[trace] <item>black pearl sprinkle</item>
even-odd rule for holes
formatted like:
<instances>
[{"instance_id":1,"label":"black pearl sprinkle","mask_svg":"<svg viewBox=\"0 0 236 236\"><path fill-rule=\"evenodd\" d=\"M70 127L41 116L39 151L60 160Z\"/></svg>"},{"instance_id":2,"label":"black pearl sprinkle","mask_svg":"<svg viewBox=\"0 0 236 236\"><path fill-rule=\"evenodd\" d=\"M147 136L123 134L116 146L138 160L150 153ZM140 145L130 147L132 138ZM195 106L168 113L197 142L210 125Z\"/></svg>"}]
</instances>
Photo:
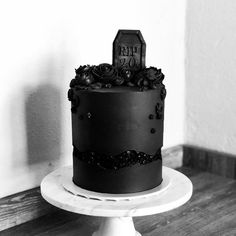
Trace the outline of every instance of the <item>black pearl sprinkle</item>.
<instances>
[{"instance_id":1,"label":"black pearl sprinkle","mask_svg":"<svg viewBox=\"0 0 236 236\"><path fill-rule=\"evenodd\" d=\"M162 114L161 113L157 113L156 115L156 119L162 119Z\"/></svg>"},{"instance_id":2,"label":"black pearl sprinkle","mask_svg":"<svg viewBox=\"0 0 236 236\"><path fill-rule=\"evenodd\" d=\"M79 152L76 148L74 151L76 156L82 161L87 163L87 164L96 166L97 168L108 169L118 170L119 169L137 164L142 165L144 165L153 161L157 160L161 158L161 151L159 150L158 149L155 155L150 155L143 152L138 152L134 150L127 150L119 154L115 155L106 155L92 151L83 152Z\"/></svg>"},{"instance_id":3,"label":"black pearl sprinkle","mask_svg":"<svg viewBox=\"0 0 236 236\"><path fill-rule=\"evenodd\" d=\"M149 119L154 119L154 115L152 114L150 114L149 117Z\"/></svg>"},{"instance_id":4,"label":"black pearl sprinkle","mask_svg":"<svg viewBox=\"0 0 236 236\"><path fill-rule=\"evenodd\" d=\"M164 86L161 90L160 97L162 101L165 99L166 95L166 90Z\"/></svg>"},{"instance_id":5,"label":"black pearl sprinkle","mask_svg":"<svg viewBox=\"0 0 236 236\"><path fill-rule=\"evenodd\" d=\"M153 134L157 131L153 128L151 128L150 132Z\"/></svg>"},{"instance_id":6,"label":"black pearl sprinkle","mask_svg":"<svg viewBox=\"0 0 236 236\"><path fill-rule=\"evenodd\" d=\"M162 112L163 108L162 104L158 103L156 105L156 112Z\"/></svg>"},{"instance_id":7,"label":"black pearl sprinkle","mask_svg":"<svg viewBox=\"0 0 236 236\"><path fill-rule=\"evenodd\" d=\"M88 119L89 119L93 116L92 115L89 111L87 114Z\"/></svg>"}]
</instances>

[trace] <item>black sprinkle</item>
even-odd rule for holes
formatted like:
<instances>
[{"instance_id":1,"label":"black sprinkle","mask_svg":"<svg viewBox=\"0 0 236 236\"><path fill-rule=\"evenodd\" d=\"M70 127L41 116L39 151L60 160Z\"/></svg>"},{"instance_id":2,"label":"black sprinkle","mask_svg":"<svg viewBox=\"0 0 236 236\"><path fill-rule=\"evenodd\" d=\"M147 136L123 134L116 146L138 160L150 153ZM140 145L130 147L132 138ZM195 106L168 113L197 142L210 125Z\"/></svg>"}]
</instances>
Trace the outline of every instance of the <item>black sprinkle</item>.
<instances>
[{"instance_id":1,"label":"black sprinkle","mask_svg":"<svg viewBox=\"0 0 236 236\"><path fill-rule=\"evenodd\" d=\"M162 114L161 113L157 113L156 115L156 119L162 119Z\"/></svg>"},{"instance_id":2,"label":"black sprinkle","mask_svg":"<svg viewBox=\"0 0 236 236\"><path fill-rule=\"evenodd\" d=\"M157 131L153 128L151 128L150 132L153 134Z\"/></svg>"},{"instance_id":3,"label":"black sprinkle","mask_svg":"<svg viewBox=\"0 0 236 236\"><path fill-rule=\"evenodd\" d=\"M74 155L82 161L87 163L88 164L104 169L111 169L116 170L137 164L144 165L156 160L161 159L161 153L160 149L157 151L155 155L150 155L143 152L137 152L134 150L128 150L121 153L117 155L107 155L95 152L87 151L89 152L81 152L75 148L74 151Z\"/></svg>"},{"instance_id":4,"label":"black sprinkle","mask_svg":"<svg viewBox=\"0 0 236 236\"><path fill-rule=\"evenodd\" d=\"M154 119L154 115L152 114L150 114L149 117L149 119Z\"/></svg>"}]
</instances>

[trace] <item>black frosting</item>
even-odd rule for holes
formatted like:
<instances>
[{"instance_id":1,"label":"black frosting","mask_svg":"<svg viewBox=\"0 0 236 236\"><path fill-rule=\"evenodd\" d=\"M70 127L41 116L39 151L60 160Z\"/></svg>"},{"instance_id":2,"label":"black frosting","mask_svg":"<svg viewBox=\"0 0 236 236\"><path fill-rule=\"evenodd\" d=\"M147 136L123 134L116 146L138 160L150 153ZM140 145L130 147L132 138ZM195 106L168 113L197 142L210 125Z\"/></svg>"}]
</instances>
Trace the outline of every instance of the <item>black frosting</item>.
<instances>
[{"instance_id":1,"label":"black frosting","mask_svg":"<svg viewBox=\"0 0 236 236\"><path fill-rule=\"evenodd\" d=\"M97 66L93 66L92 69L92 74L96 81L101 82L103 84L110 84L114 83L114 82L118 76L118 72L116 68L109 64L105 63L104 63ZM80 75L78 74L77 74L78 76Z\"/></svg>"},{"instance_id":2,"label":"black frosting","mask_svg":"<svg viewBox=\"0 0 236 236\"><path fill-rule=\"evenodd\" d=\"M86 152L90 151L114 156L127 150L134 150L138 152L142 152L152 156L156 154L157 150L161 148L163 143L163 130L164 108L164 101L161 100L161 87L140 92L137 87L121 87L114 87L109 89L103 88L96 90L77 90L74 88L71 89L69 95L72 102L72 125L73 145L81 152Z\"/></svg>"},{"instance_id":3,"label":"black frosting","mask_svg":"<svg viewBox=\"0 0 236 236\"><path fill-rule=\"evenodd\" d=\"M116 67L107 63L104 63L97 66L93 66L87 65L81 66L77 69L75 69L76 74L75 78L71 80L70 87L72 88L76 88L79 90L84 90L106 88L110 88L114 86L118 86L137 87L141 91L150 89L154 89L158 88L158 85L162 84L163 78L164 80L164 75L161 70L154 67L144 68L137 71L133 71L128 68L124 67Z\"/></svg>"}]
</instances>

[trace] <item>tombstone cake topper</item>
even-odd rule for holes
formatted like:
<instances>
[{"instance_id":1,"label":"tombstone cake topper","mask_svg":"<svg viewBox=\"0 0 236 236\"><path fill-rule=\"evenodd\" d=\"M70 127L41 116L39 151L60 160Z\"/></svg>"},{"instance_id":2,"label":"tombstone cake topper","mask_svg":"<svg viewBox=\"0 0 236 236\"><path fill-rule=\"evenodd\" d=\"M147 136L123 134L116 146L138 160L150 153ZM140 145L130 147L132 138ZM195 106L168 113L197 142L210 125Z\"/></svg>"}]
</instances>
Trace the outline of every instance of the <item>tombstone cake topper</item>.
<instances>
[{"instance_id":1,"label":"tombstone cake topper","mask_svg":"<svg viewBox=\"0 0 236 236\"><path fill-rule=\"evenodd\" d=\"M133 71L137 71L145 67L146 44L144 40L140 31L138 30L119 30L117 34L113 43L113 66L120 67L124 67L128 69Z\"/></svg>"}]
</instances>

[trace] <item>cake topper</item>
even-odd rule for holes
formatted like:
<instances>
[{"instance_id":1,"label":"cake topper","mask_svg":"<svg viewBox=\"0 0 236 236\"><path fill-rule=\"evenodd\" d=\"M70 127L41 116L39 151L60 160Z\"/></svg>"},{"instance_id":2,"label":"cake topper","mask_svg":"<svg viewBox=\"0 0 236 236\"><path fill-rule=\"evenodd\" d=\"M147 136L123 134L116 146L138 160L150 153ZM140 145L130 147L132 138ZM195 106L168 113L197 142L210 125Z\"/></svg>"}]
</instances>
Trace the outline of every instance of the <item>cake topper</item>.
<instances>
[{"instance_id":1,"label":"cake topper","mask_svg":"<svg viewBox=\"0 0 236 236\"><path fill-rule=\"evenodd\" d=\"M145 68L145 63L146 45L141 33L139 30L119 30L117 34L113 43L113 66L118 67L124 67L130 70L131 71L138 71L144 68Z\"/></svg>"},{"instance_id":2,"label":"cake topper","mask_svg":"<svg viewBox=\"0 0 236 236\"><path fill-rule=\"evenodd\" d=\"M113 42L113 66L107 63L103 63L98 65L85 65L81 66L75 70L76 74L75 78L70 82L70 87L79 90L87 90L107 88L108 89L117 86L133 87L142 91L150 89L160 89L160 84L162 85L160 97L161 95L162 102L165 98L166 93L164 85L162 83L164 76L161 70L151 66L147 68L145 64L146 45L141 33L139 30L119 30ZM76 101L70 93L69 99L75 104Z\"/></svg>"}]
</instances>

